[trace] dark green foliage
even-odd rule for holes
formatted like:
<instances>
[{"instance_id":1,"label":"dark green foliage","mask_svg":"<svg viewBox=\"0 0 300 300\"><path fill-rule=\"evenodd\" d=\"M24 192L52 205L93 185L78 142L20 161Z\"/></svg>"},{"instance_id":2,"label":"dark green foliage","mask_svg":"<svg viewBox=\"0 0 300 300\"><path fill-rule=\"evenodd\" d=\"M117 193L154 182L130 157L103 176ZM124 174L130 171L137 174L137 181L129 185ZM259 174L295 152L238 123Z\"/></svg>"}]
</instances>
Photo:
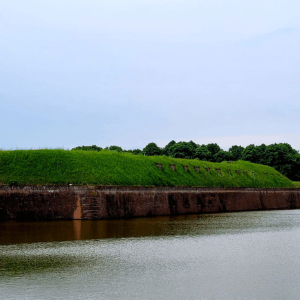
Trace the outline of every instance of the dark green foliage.
<instances>
[{"instance_id":1,"label":"dark green foliage","mask_svg":"<svg viewBox=\"0 0 300 300\"><path fill-rule=\"evenodd\" d=\"M242 160L243 160L252 161L250 162L258 163L260 161L261 157L261 152L259 148L252 144L248 146L247 146L242 153Z\"/></svg>"},{"instance_id":2,"label":"dark green foliage","mask_svg":"<svg viewBox=\"0 0 300 300\"><path fill-rule=\"evenodd\" d=\"M137 155L143 155L143 151L139 149L135 149L131 151L132 154Z\"/></svg>"},{"instance_id":3,"label":"dark green foliage","mask_svg":"<svg viewBox=\"0 0 300 300\"><path fill-rule=\"evenodd\" d=\"M151 156L162 155L162 149L157 146L156 143L152 142L153 143L149 143L143 150L143 153L147 156Z\"/></svg>"},{"instance_id":4,"label":"dark green foliage","mask_svg":"<svg viewBox=\"0 0 300 300\"><path fill-rule=\"evenodd\" d=\"M201 146L195 143L191 140L192 141L190 141L187 143L191 149L192 148L194 151L199 147Z\"/></svg>"},{"instance_id":5,"label":"dark green foliage","mask_svg":"<svg viewBox=\"0 0 300 300\"><path fill-rule=\"evenodd\" d=\"M243 160L249 161L251 162L258 163L261 161L262 153L261 149L253 144L247 146L242 153L241 158Z\"/></svg>"},{"instance_id":6,"label":"dark green foliage","mask_svg":"<svg viewBox=\"0 0 300 300\"><path fill-rule=\"evenodd\" d=\"M123 150L121 147L113 145L114 146L107 147L106 149L113 151L122 152Z\"/></svg>"},{"instance_id":7,"label":"dark green foliage","mask_svg":"<svg viewBox=\"0 0 300 300\"><path fill-rule=\"evenodd\" d=\"M212 155L213 156L219 152L221 150L223 150L215 143L211 143L206 146L209 152L210 151Z\"/></svg>"},{"instance_id":8,"label":"dark green foliage","mask_svg":"<svg viewBox=\"0 0 300 300\"><path fill-rule=\"evenodd\" d=\"M261 146L249 145L242 153L242 160L246 160L251 162L258 163L274 167L278 171L285 175L292 180L300 180L300 154L288 144L284 143L280 144L272 144L267 146L263 144Z\"/></svg>"},{"instance_id":9,"label":"dark green foliage","mask_svg":"<svg viewBox=\"0 0 300 300\"><path fill-rule=\"evenodd\" d=\"M215 162L230 161L234 160L233 159L233 155L229 152L222 150L220 150L220 151L216 153L213 157Z\"/></svg>"},{"instance_id":10,"label":"dark green foliage","mask_svg":"<svg viewBox=\"0 0 300 300\"><path fill-rule=\"evenodd\" d=\"M169 156L176 158L181 158L192 159L194 156L194 152L196 148L193 144L185 142L179 142L170 147L169 151L170 155Z\"/></svg>"},{"instance_id":11,"label":"dark green foliage","mask_svg":"<svg viewBox=\"0 0 300 300\"><path fill-rule=\"evenodd\" d=\"M80 146L70 149L73 150L78 150L93 151L100 151L104 149L95 145L91 145L93 146Z\"/></svg>"},{"instance_id":12,"label":"dark green foliage","mask_svg":"<svg viewBox=\"0 0 300 300\"><path fill-rule=\"evenodd\" d=\"M232 154L233 157L232 160L237 161L237 160L241 160L242 158L242 152L244 151L244 147L235 145L231 147L230 147L228 152Z\"/></svg>"},{"instance_id":13,"label":"dark green foliage","mask_svg":"<svg viewBox=\"0 0 300 300\"><path fill-rule=\"evenodd\" d=\"M202 145L196 149L194 153L194 158L196 158L200 160L207 161L211 161L212 159L212 155L210 151L209 151L205 145Z\"/></svg>"},{"instance_id":14,"label":"dark green foliage","mask_svg":"<svg viewBox=\"0 0 300 300\"><path fill-rule=\"evenodd\" d=\"M176 144L177 143L173 140L169 142L162 150L162 154L167 156L171 156L171 152L170 151L172 146Z\"/></svg>"},{"instance_id":15,"label":"dark green foliage","mask_svg":"<svg viewBox=\"0 0 300 300\"><path fill-rule=\"evenodd\" d=\"M286 175L293 180L300 180L300 154L295 150L288 144L284 143L285 144L274 144L266 146L265 150L263 154L262 163L268 165L273 166L277 170L282 173Z\"/></svg>"}]
</instances>

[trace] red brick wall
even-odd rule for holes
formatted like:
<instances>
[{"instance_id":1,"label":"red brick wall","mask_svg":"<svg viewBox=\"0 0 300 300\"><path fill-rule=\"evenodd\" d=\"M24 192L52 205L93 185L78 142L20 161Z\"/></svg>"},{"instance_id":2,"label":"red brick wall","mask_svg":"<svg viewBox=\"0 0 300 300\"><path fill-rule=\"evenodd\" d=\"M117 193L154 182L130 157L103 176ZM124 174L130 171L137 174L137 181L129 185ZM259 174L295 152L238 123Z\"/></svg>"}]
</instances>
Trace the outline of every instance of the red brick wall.
<instances>
[{"instance_id":1,"label":"red brick wall","mask_svg":"<svg viewBox=\"0 0 300 300\"><path fill-rule=\"evenodd\" d=\"M249 189L189 188L154 188L132 187L72 187L65 186L57 187L45 186L37 187L33 186L13 187L1 186L0 191L0 220L10 219L25 220L83 219L112 219L169 215L227 212L272 209L281 209L300 208L300 189Z\"/></svg>"}]
</instances>

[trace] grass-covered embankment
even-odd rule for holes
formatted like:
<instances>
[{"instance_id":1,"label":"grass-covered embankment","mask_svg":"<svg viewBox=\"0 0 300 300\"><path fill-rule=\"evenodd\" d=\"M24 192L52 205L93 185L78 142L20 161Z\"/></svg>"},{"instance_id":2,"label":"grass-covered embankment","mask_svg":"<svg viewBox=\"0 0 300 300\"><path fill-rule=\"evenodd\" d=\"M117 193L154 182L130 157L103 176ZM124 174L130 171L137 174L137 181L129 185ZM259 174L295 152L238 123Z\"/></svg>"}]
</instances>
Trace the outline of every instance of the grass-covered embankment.
<instances>
[{"instance_id":1,"label":"grass-covered embankment","mask_svg":"<svg viewBox=\"0 0 300 300\"><path fill-rule=\"evenodd\" d=\"M293 181L293 184L295 188L300 188L300 182L298 181L299 182Z\"/></svg>"},{"instance_id":2,"label":"grass-covered embankment","mask_svg":"<svg viewBox=\"0 0 300 300\"><path fill-rule=\"evenodd\" d=\"M243 161L214 163L204 161L172 158L164 156L147 156L133 155L129 153L119 153L112 151L103 151L99 152L89 151L43 150L17 150L13 151L0 151L0 184L9 184L14 182L20 185L37 185L52 184L59 185L68 184L85 185L83 184L100 185L139 186L177 186L230 187L289 188L294 186L293 182L270 167ZM161 164L161 169L157 168L156 163ZM169 166L175 164L175 171ZM188 171L182 166L188 166Z\"/></svg>"}]
</instances>

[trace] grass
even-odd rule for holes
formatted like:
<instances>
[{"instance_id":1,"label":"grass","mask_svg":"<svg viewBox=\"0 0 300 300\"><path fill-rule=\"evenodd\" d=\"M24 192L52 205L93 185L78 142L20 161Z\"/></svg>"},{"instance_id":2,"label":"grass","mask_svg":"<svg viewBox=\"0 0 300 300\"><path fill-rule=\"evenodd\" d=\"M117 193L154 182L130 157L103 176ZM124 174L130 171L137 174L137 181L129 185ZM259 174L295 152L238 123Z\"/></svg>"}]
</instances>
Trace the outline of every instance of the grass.
<instances>
[{"instance_id":1,"label":"grass","mask_svg":"<svg viewBox=\"0 0 300 300\"><path fill-rule=\"evenodd\" d=\"M245 161L214 163L204 161L172 158L164 156L156 156L150 157L104 150L100 152L88 151L73 151L53 149L45 150L26 150L0 151L0 184L39 185L49 184L60 185L68 184L81 185L93 185L142 186L150 186L227 187L288 188L295 186L294 183L271 167L250 163ZM176 171L172 171L171 164L175 165ZM161 170L157 167L156 163L161 164ZM183 165L188 166L188 172L184 169ZM199 168L199 173L195 168Z\"/></svg>"},{"instance_id":2,"label":"grass","mask_svg":"<svg viewBox=\"0 0 300 300\"><path fill-rule=\"evenodd\" d=\"M293 186L296 188L300 188L300 182L298 181L299 182L293 181Z\"/></svg>"}]
</instances>

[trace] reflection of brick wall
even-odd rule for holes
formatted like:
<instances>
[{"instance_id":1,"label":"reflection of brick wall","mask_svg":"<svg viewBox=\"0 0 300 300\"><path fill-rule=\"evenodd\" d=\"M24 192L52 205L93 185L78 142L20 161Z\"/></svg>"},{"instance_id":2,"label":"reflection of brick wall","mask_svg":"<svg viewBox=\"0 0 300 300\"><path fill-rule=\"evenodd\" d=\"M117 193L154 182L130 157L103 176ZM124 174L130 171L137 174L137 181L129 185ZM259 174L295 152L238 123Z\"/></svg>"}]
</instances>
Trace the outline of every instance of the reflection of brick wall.
<instances>
[{"instance_id":1,"label":"reflection of brick wall","mask_svg":"<svg viewBox=\"0 0 300 300\"><path fill-rule=\"evenodd\" d=\"M168 215L172 215L242 211L272 209L279 209L300 208L300 189L268 189L234 188L230 189L210 188L154 188L132 187L70 187L66 186L58 187L45 186L37 187L13 187L1 186L0 191L0 220L8 219L27 220L77 219L112 219Z\"/></svg>"}]
</instances>

